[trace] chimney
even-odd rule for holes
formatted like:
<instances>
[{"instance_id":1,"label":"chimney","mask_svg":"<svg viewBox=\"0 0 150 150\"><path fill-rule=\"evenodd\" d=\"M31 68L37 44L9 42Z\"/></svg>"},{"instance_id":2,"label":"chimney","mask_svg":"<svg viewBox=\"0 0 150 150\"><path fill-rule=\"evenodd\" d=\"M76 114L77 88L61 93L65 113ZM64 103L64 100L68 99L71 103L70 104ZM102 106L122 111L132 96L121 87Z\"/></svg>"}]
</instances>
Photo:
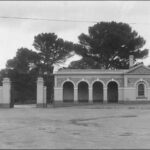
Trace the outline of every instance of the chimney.
<instances>
[{"instance_id":1,"label":"chimney","mask_svg":"<svg viewBox=\"0 0 150 150\"><path fill-rule=\"evenodd\" d=\"M134 62L134 56L133 55L129 55L129 68L131 68L133 66Z\"/></svg>"}]
</instances>

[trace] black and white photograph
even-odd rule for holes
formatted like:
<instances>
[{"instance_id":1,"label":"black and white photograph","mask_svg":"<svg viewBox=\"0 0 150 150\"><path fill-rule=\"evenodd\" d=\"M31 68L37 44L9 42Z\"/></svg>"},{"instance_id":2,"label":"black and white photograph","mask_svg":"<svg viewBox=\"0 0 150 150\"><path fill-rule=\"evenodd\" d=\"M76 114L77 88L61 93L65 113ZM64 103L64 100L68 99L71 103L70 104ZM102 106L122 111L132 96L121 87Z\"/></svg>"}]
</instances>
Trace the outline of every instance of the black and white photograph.
<instances>
[{"instance_id":1,"label":"black and white photograph","mask_svg":"<svg viewBox=\"0 0 150 150\"><path fill-rule=\"evenodd\" d=\"M150 149L150 1L0 1L0 149Z\"/></svg>"}]
</instances>

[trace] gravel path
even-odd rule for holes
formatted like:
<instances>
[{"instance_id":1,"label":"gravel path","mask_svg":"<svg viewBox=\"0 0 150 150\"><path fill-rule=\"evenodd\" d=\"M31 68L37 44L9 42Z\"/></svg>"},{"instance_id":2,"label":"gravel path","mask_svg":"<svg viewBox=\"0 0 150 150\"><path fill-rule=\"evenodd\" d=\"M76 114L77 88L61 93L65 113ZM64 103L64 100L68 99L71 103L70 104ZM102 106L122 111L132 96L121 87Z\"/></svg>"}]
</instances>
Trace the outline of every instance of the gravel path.
<instances>
[{"instance_id":1,"label":"gravel path","mask_svg":"<svg viewBox=\"0 0 150 150\"><path fill-rule=\"evenodd\" d=\"M49 108L21 107L18 106L12 109L0 109L0 148L6 148L13 149L17 148L22 149L32 148L36 149L47 148L60 148L64 149L71 148L109 148L150 148L150 104L148 105L121 105L89 106L63 107L55 108Z\"/></svg>"}]
</instances>

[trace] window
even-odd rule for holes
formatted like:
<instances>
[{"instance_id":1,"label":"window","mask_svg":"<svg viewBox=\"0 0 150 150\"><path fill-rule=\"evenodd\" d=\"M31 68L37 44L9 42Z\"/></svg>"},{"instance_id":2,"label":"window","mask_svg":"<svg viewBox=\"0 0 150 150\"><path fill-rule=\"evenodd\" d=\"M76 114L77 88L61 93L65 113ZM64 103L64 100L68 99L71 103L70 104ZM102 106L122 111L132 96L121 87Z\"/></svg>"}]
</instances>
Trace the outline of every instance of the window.
<instances>
[{"instance_id":1,"label":"window","mask_svg":"<svg viewBox=\"0 0 150 150\"><path fill-rule=\"evenodd\" d=\"M139 84L138 87L138 96L144 96L144 84Z\"/></svg>"}]
</instances>

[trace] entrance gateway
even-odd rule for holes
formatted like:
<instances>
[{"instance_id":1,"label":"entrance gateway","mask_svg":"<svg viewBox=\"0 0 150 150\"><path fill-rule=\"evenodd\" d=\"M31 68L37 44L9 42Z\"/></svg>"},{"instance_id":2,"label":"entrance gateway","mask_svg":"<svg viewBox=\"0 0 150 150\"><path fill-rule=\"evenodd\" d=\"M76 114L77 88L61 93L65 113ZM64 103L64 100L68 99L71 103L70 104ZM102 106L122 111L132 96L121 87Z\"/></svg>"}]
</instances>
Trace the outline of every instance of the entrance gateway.
<instances>
[{"instance_id":1,"label":"entrance gateway","mask_svg":"<svg viewBox=\"0 0 150 150\"><path fill-rule=\"evenodd\" d=\"M57 103L65 103L69 102L74 103L83 103L81 102L90 103L115 103L131 101L149 101L150 103L150 68L147 67L142 64L134 65L133 62L133 57L131 54L129 57L129 69L112 70L98 69L61 69L54 73L55 78L54 95L54 102Z\"/></svg>"},{"instance_id":2,"label":"entrance gateway","mask_svg":"<svg viewBox=\"0 0 150 150\"><path fill-rule=\"evenodd\" d=\"M15 96L15 99L17 95L15 95L14 90L13 88L14 88L9 78L8 77L4 77L6 78L3 78L2 85L0 87L0 108L13 108L14 106L14 102L15 104L14 99L15 101L14 96ZM39 77L37 81L37 86L36 90L37 88L36 102L36 106L39 107L45 107L46 105L46 86L45 88L43 78Z\"/></svg>"}]
</instances>

